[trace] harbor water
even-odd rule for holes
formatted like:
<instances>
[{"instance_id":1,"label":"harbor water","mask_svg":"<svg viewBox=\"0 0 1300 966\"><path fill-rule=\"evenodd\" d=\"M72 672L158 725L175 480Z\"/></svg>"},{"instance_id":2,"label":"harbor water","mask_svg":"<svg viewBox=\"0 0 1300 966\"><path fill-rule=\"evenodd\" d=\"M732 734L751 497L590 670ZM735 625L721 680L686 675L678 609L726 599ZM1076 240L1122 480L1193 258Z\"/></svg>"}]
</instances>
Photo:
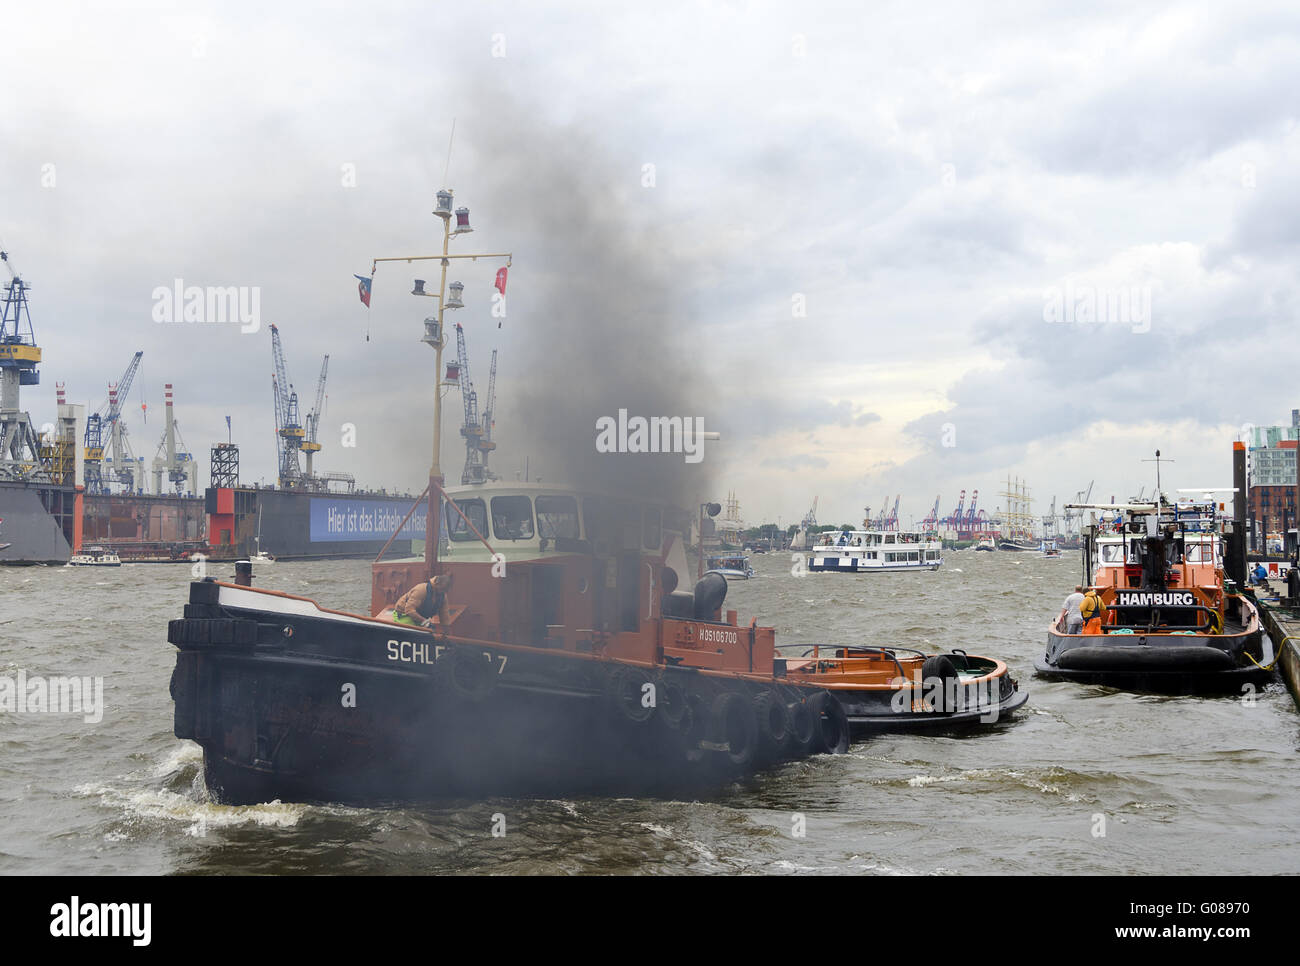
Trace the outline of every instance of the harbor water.
<instances>
[{"instance_id":1,"label":"harbor water","mask_svg":"<svg viewBox=\"0 0 1300 966\"><path fill-rule=\"evenodd\" d=\"M0 568L0 679L70 676L103 680L103 713L0 712L0 874L427 873L1235 874L1300 872L1300 777L1293 765L1300 743L1300 715L1280 683L1256 694L1225 698L1157 697L1034 679L1031 661L1043 651L1046 625L1080 577L1078 552L1047 560L1035 554L950 552L937 573L793 576L789 554L755 555L756 578L731 584L727 606L776 626L779 644L839 642L967 651L1005 659L1031 697L1025 709L987 729L952 734L884 735L857 741L848 754L789 764L695 800L607 799L452 801L364 808L275 802L246 807L218 806L205 800L199 747L174 737L168 685L175 656L165 630L187 599L190 565L126 565L119 569ZM328 607L364 612L370 598L368 561L276 563L257 570L256 585L311 597Z\"/></svg>"}]
</instances>

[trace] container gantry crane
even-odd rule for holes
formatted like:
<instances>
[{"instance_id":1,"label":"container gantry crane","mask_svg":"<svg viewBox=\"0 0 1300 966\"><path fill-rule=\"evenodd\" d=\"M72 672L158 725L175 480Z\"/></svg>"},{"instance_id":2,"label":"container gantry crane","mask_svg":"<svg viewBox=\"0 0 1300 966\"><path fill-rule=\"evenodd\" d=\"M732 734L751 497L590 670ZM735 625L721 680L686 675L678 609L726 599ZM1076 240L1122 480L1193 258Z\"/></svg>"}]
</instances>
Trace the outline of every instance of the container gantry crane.
<instances>
[{"instance_id":1,"label":"container gantry crane","mask_svg":"<svg viewBox=\"0 0 1300 966\"><path fill-rule=\"evenodd\" d=\"M936 495L936 499L932 510L920 522L920 526L926 530L937 528L939 521L938 517L940 502L940 495Z\"/></svg>"}]
</instances>

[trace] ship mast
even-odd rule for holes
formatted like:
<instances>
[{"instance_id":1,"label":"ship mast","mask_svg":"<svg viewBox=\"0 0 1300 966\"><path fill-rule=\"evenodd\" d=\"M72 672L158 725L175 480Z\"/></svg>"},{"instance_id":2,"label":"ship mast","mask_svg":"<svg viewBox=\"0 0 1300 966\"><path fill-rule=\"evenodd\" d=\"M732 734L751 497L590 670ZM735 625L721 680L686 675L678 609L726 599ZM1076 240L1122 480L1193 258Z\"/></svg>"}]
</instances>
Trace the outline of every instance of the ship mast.
<instances>
[{"instance_id":1,"label":"ship mast","mask_svg":"<svg viewBox=\"0 0 1300 966\"><path fill-rule=\"evenodd\" d=\"M411 294L433 297L438 300L437 317L424 319L424 336L421 340L435 349L435 390L431 464L429 478L425 552L426 570L431 577L437 570L441 504L444 480L440 462L442 406L443 392L439 382L443 367L443 350L445 343L443 320L445 309L463 308L461 296L464 286L458 281L452 281L448 297L447 273L451 259L505 258L508 268L512 260L512 253L449 254L451 237L473 232L469 222L469 209L464 207L454 209L456 228L451 228L453 192L449 189L440 189L433 214L442 219L444 234L441 254L376 258L372 263L372 278L379 262L439 260L441 268L438 293L424 291L424 280L417 279Z\"/></svg>"}]
</instances>

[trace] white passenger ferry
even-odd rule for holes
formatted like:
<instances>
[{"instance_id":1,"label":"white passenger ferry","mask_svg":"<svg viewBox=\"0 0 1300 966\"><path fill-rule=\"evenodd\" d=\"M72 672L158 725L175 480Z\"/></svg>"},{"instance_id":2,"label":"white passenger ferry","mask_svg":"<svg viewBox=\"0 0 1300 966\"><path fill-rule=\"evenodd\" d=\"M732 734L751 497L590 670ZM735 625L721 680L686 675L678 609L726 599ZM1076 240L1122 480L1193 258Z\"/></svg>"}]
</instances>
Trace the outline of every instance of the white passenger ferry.
<instances>
[{"instance_id":1,"label":"white passenger ferry","mask_svg":"<svg viewBox=\"0 0 1300 966\"><path fill-rule=\"evenodd\" d=\"M114 552L99 546L92 546L82 552L74 554L70 557L67 565L76 567L85 566L110 567L120 567L122 563L118 555Z\"/></svg>"},{"instance_id":2,"label":"white passenger ferry","mask_svg":"<svg viewBox=\"0 0 1300 966\"><path fill-rule=\"evenodd\" d=\"M883 571L936 570L942 563L942 542L937 536L919 532L906 531L853 530L825 533L809 552L809 570L816 572L842 572L849 573Z\"/></svg>"}]
</instances>

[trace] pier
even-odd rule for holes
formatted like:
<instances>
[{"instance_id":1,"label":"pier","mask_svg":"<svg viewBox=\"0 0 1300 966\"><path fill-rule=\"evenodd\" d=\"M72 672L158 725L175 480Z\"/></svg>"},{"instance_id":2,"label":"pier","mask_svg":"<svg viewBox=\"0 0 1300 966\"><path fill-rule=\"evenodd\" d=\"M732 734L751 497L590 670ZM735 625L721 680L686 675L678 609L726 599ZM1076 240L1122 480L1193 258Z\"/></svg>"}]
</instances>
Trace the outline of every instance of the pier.
<instances>
[{"instance_id":1,"label":"pier","mask_svg":"<svg viewBox=\"0 0 1300 966\"><path fill-rule=\"evenodd\" d=\"M1278 586L1279 582L1271 581L1268 586L1272 594L1268 596L1256 592L1262 623L1273 642L1276 654L1276 664L1297 706L1300 710L1300 598L1287 597L1285 587L1279 593Z\"/></svg>"}]
</instances>

